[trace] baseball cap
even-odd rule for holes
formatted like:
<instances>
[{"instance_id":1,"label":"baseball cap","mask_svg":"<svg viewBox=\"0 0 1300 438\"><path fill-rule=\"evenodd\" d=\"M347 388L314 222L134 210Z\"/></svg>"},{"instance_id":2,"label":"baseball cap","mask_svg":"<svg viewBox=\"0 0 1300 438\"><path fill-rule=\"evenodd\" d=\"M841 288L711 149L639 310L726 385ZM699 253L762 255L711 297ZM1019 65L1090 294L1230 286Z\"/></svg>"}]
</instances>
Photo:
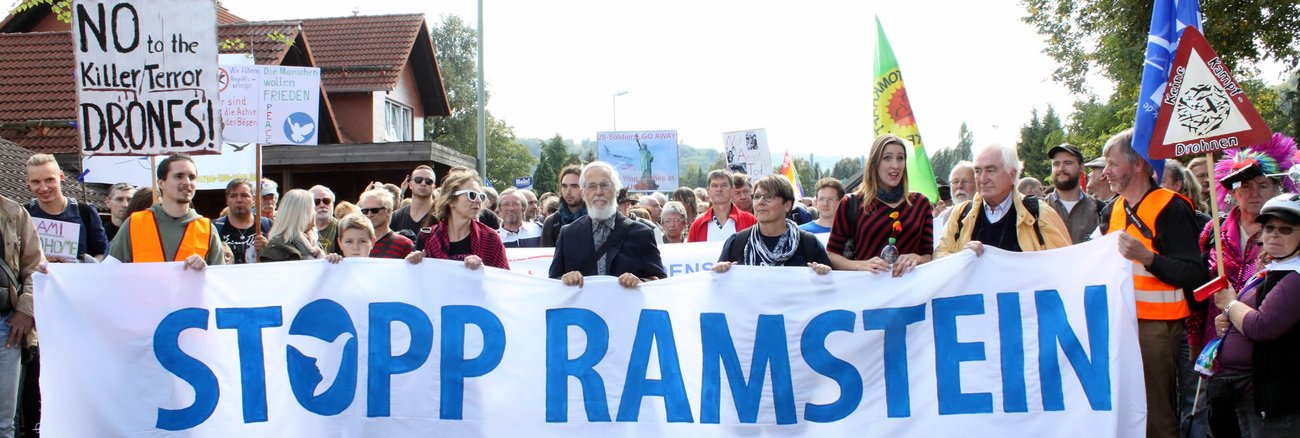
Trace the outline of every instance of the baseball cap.
<instances>
[{"instance_id":1,"label":"baseball cap","mask_svg":"<svg viewBox=\"0 0 1300 438\"><path fill-rule=\"evenodd\" d=\"M1099 157L1095 159L1086 163L1084 167L1092 168L1101 169L1105 167L1105 161L1104 157Z\"/></svg>"},{"instance_id":2,"label":"baseball cap","mask_svg":"<svg viewBox=\"0 0 1300 438\"><path fill-rule=\"evenodd\" d=\"M1066 143L1064 143L1053 147L1049 150L1047 155L1049 160L1060 152L1067 152L1076 157L1079 162L1083 162L1083 156L1081 150L1076 146Z\"/></svg>"}]
</instances>

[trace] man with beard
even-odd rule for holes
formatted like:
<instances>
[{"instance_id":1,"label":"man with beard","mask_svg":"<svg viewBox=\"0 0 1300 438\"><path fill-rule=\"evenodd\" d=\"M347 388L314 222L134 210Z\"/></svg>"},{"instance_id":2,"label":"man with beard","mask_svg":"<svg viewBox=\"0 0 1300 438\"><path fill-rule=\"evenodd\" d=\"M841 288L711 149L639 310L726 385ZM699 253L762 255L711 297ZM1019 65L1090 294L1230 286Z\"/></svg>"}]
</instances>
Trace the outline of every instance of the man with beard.
<instances>
[{"instance_id":1,"label":"man with beard","mask_svg":"<svg viewBox=\"0 0 1300 438\"><path fill-rule=\"evenodd\" d=\"M579 183L582 168L576 165L570 165L563 168L560 173L560 189L561 205L557 212L547 217L544 222L541 240L541 247L552 247L556 245L562 227L573 222L587 214L587 207L583 199L583 189Z\"/></svg>"},{"instance_id":2,"label":"man with beard","mask_svg":"<svg viewBox=\"0 0 1300 438\"><path fill-rule=\"evenodd\" d=\"M315 225L317 232L318 244L325 254L332 253L336 246L338 234L338 220L333 215L335 195L327 186L317 185L310 188L314 201Z\"/></svg>"},{"instance_id":3,"label":"man with beard","mask_svg":"<svg viewBox=\"0 0 1300 438\"><path fill-rule=\"evenodd\" d=\"M257 263L258 255L265 246L267 242L265 235L271 229L272 221L264 217L258 218L261 222L261 232L255 230L254 216L252 211L254 202L252 184L244 178L236 178L229 182L226 189L226 199L228 214L214 221L214 226L219 232L221 240L232 251L234 264Z\"/></svg>"},{"instance_id":4,"label":"man with beard","mask_svg":"<svg viewBox=\"0 0 1300 438\"><path fill-rule=\"evenodd\" d=\"M190 207L197 180L197 170L192 159L183 153L168 157L160 162L157 171L157 185L161 194L161 202L145 210L133 213L124 224L110 246L109 255L126 263L184 261L184 269L202 270L208 265L224 265L223 248L219 233L210 220L199 215Z\"/></svg>"},{"instance_id":5,"label":"man with beard","mask_svg":"<svg viewBox=\"0 0 1300 438\"><path fill-rule=\"evenodd\" d=\"M666 277L653 230L648 226L617 213L616 195L622 186L613 167L597 160L582 168L577 182L581 188L587 214L563 229L555 248L553 260L549 270L550 278L561 279L566 285L582 287L584 276L597 275L616 276L622 286L630 288L638 286L642 282Z\"/></svg>"},{"instance_id":6,"label":"man with beard","mask_svg":"<svg viewBox=\"0 0 1300 438\"><path fill-rule=\"evenodd\" d=\"M949 174L949 181L951 196L951 205L956 205L970 200L975 187L974 164L970 161L959 161L951 170ZM933 241L936 248L941 240L943 232L954 208L946 208L933 220Z\"/></svg>"},{"instance_id":7,"label":"man with beard","mask_svg":"<svg viewBox=\"0 0 1300 438\"><path fill-rule=\"evenodd\" d=\"M390 226L393 231L417 242L417 250L422 239L417 239L421 229L431 227L437 220L432 213L433 203L433 194L436 187L435 174L432 168L426 165L420 165L413 170L410 176L410 188L412 195L410 204L393 212Z\"/></svg>"},{"instance_id":8,"label":"man with beard","mask_svg":"<svg viewBox=\"0 0 1300 438\"><path fill-rule=\"evenodd\" d=\"M539 247L541 238L541 227L535 223L527 220L524 216L525 206L527 202L522 191L510 187L498 196L498 204L502 221L502 227L497 231L502 242L505 247Z\"/></svg>"},{"instance_id":9,"label":"man with beard","mask_svg":"<svg viewBox=\"0 0 1300 438\"><path fill-rule=\"evenodd\" d=\"M1116 195L1111 189L1103 171L1106 165L1104 157L1098 157L1084 166L1088 168L1086 191L1092 196L1104 205L1112 201Z\"/></svg>"},{"instance_id":10,"label":"man with beard","mask_svg":"<svg viewBox=\"0 0 1300 438\"><path fill-rule=\"evenodd\" d=\"M1063 220L1074 244L1081 243L1088 240L1090 235L1096 230L1098 222L1098 214L1101 204L1096 199L1082 191L1080 186L1083 158L1081 150L1076 146L1069 144L1061 144L1050 149L1048 154L1052 167L1052 184L1056 189L1045 199Z\"/></svg>"},{"instance_id":11,"label":"man with beard","mask_svg":"<svg viewBox=\"0 0 1300 438\"><path fill-rule=\"evenodd\" d=\"M103 224L107 239L110 241L115 237L122 224L129 216L131 212L128 207L131 199L136 191L135 187L128 183L117 183L110 187L108 195L105 200L105 204L110 213L110 221Z\"/></svg>"}]
</instances>

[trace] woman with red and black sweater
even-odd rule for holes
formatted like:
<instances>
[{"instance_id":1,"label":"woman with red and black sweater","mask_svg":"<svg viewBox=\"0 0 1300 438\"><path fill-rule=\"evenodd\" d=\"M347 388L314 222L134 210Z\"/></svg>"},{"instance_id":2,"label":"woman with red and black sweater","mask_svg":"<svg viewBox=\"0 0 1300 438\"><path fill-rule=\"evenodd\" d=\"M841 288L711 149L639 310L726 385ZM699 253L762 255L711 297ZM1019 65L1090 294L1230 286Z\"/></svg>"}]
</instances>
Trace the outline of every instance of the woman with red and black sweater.
<instances>
[{"instance_id":1,"label":"woman with red and black sweater","mask_svg":"<svg viewBox=\"0 0 1300 438\"><path fill-rule=\"evenodd\" d=\"M896 277L908 272L917 266L933 259L933 206L923 194L908 191L906 158L907 148L903 140L895 135L886 134L876 138L865 166L862 183L858 191L845 197L841 202L832 226L827 248L832 267L837 270L858 270L876 273L890 271ZM882 258L882 250L892 244L896 249L893 261Z\"/></svg>"},{"instance_id":2,"label":"woman with red and black sweater","mask_svg":"<svg viewBox=\"0 0 1300 438\"><path fill-rule=\"evenodd\" d=\"M443 181L441 191L435 200L433 209L439 223L434 225L424 245L423 251L415 251L405 258L410 262L417 265L425 257L454 260L463 260L467 268L476 269L484 265L505 269L509 269L504 247L497 232L478 220L483 201L487 199L480 186L478 175L470 172L452 173Z\"/></svg>"}]
</instances>

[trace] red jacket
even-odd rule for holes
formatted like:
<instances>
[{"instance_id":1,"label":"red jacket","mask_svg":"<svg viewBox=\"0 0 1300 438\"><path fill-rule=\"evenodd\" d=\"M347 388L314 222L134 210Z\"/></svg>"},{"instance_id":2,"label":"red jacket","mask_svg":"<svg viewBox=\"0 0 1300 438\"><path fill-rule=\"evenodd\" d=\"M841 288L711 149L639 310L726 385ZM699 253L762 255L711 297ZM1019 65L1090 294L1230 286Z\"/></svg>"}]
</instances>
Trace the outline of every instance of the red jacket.
<instances>
[{"instance_id":1,"label":"red jacket","mask_svg":"<svg viewBox=\"0 0 1300 438\"><path fill-rule=\"evenodd\" d=\"M688 242L700 242L707 241L709 229L713 220L713 210L711 206L691 224L688 234ZM756 224L757 220L753 214L743 211L733 205L729 213L728 218L735 223L735 228L737 232L741 231Z\"/></svg>"}]
</instances>

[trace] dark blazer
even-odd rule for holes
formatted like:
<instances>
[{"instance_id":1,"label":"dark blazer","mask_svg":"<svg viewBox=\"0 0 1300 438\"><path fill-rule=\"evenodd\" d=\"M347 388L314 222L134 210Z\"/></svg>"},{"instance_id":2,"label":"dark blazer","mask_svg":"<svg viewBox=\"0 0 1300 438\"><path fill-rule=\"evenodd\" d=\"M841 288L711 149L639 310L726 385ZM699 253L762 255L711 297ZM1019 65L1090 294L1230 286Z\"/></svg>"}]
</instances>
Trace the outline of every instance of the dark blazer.
<instances>
[{"instance_id":1,"label":"dark blazer","mask_svg":"<svg viewBox=\"0 0 1300 438\"><path fill-rule=\"evenodd\" d=\"M621 242L611 250L606 260L608 274L614 276L630 272L643 279L654 277L661 279L667 277L655 239L654 232L649 226L635 221L631 221L619 213L615 213L615 227L611 237L622 227L630 227ZM579 271L585 276L596 275L596 270L594 262L588 266L581 266L595 251L592 228L594 224L589 216L585 216L562 228L556 242L553 260L549 270L549 277L557 279L567 272Z\"/></svg>"}]
</instances>

